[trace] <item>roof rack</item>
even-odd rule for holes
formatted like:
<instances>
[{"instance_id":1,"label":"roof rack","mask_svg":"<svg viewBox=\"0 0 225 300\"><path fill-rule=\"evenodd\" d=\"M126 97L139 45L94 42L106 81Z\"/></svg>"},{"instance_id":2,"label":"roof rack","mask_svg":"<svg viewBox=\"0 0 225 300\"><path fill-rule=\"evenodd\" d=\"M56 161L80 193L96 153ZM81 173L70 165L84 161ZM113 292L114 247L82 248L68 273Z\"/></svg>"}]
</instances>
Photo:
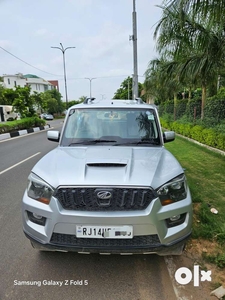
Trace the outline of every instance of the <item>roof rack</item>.
<instances>
[{"instance_id":1,"label":"roof rack","mask_svg":"<svg viewBox=\"0 0 225 300\"><path fill-rule=\"evenodd\" d=\"M135 100L136 100L138 104L143 104L145 102L140 98L135 98Z\"/></svg>"},{"instance_id":2,"label":"roof rack","mask_svg":"<svg viewBox=\"0 0 225 300\"><path fill-rule=\"evenodd\" d=\"M83 104L87 104L92 103L93 100L94 102L95 98L91 97L93 98L88 97L90 98L87 97L84 101Z\"/></svg>"}]
</instances>

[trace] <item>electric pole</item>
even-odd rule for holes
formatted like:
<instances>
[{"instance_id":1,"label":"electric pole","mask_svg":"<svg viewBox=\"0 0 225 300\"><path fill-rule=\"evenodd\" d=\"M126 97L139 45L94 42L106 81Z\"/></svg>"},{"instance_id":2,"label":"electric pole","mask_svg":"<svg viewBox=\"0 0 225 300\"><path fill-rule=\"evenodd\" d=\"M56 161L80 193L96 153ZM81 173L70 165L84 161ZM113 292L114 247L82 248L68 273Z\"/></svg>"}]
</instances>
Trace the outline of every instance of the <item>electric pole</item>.
<instances>
[{"instance_id":1,"label":"electric pole","mask_svg":"<svg viewBox=\"0 0 225 300\"><path fill-rule=\"evenodd\" d=\"M133 72L134 70L133 79L133 99L137 98L138 96L138 70L137 53L137 25L136 16L135 1L137 0L133 0L133 11L132 15L133 21L133 34L132 38L133 42Z\"/></svg>"}]
</instances>

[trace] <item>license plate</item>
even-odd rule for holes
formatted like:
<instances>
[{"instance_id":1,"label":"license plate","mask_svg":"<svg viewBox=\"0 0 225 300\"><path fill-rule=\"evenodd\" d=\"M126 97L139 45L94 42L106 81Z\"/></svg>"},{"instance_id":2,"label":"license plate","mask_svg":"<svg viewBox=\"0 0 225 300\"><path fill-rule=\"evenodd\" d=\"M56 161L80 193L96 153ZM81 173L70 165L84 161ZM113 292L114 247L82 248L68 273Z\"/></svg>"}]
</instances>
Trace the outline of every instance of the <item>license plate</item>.
<instances>
[{"instance_id":1,"label":"license plate","mask_svg":"<svg viewBox=\"0 0 225 300\"><path fill-rule=\"evenodd\" d=\"M133 238L133 227L128 225L124 226L93 226L80 225L76 226L76 236L79 238L105 238L124 239L129 239Z\"/></svg>"}]
</instances>

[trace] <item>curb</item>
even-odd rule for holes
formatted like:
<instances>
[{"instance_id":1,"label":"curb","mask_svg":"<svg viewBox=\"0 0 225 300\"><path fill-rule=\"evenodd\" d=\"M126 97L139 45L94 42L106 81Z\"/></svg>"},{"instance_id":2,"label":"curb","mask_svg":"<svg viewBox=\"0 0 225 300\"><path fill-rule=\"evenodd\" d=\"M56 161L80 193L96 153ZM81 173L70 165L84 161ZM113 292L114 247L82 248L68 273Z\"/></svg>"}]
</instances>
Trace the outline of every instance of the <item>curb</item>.
<instances>
[{"instance_id":1,"label":"curb","mask_svg":"<svg viewBox=\"0 0 225 300\"><path fill-rule=\"evenodd\" d=\"M47 125L38 127L31 128L29 129L21 130L9 133L0 134L0 141L11 138L20 136L29 134L30 133L39 132L37 131L45 130L50 128L50 126L48 123Z\"/></svg>"}]
</instances>

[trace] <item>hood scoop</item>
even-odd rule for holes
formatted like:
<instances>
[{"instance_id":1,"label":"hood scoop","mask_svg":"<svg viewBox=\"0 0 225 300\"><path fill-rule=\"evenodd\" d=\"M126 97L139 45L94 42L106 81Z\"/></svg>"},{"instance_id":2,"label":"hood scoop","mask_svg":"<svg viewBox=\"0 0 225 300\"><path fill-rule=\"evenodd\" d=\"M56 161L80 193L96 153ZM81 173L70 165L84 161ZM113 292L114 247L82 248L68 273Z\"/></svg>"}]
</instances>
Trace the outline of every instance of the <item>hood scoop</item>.
<instances>
[{"instance_id":1,"label":"hood scoop","mask_svg":"<svg viewBox=\"0 0 225 300\"><path fill-rule=\"evenodd\" d=\"M109 163L105 163L107 162L101 163L97 163L97 162L95 163L87 163L87 166L90 167L108 167L106 168L111 167L126 167L127 165L127 163L111 163L113 162Z\"/></svg>"}]
</instances>

